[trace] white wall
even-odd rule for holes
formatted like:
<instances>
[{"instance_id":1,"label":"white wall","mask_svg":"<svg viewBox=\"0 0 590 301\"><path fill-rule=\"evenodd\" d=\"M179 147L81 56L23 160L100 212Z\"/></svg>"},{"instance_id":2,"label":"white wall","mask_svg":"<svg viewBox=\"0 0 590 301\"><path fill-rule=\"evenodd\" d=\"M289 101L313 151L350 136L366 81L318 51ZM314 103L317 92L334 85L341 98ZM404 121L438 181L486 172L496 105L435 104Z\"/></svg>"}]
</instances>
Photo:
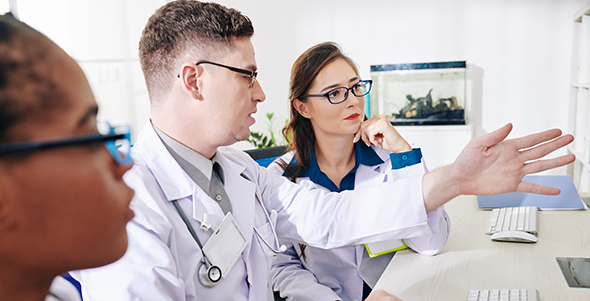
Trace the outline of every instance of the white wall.
<instances>
[{"instance_id":1,"label":"white wall","mask_svg":"<svg viewBox=\"0 0 590 301\"><path fill-rule=\"evenodd\" d=\"M259 111L257 120L261 120L267 110L287 115L288 71L292 62L306 49L318 43L329 40L338 42L359 65L364 78L370 78L370 65L377 64L408 63L465 60L469 63L471 82L468 89L470 106L469 119L474 124L476 136L492 131L509 122L515 124L511 137L516 137L551 128L559 128L568 132L568 107L573 27L573 14L585 4L588 0L549 0L529 1L525 0L483 1L470 0L366 1L319 1L303 0L288 4L265 1L246 2L225 0L221 3L238 8L253 20L256 31L254 40L261 77L268 98ZM265 130L259 122L253 130ZM564 167L554 173L565 173ZM267 72L273 75L262 78ZM565 149L557 153L565 155Z\"/></svg>"},{"instance_id":2,"label":"white wall","mask_svg":"<svg viewBox=\"0 0 590 301\"><path fill-rule=\"evenodd\" d=\"M131 123L133 133L138 134L149 116L149 100L138 58L138 45L142 30L149 17L159 7L164 4L163 0L17 0L17 9L21 20L38 29L52 39L78 62L86 74L99 105L99 118L115 123Z\"/></svg>"},{"instance_id":3,"label":"white wall","mask_svg":"<svg viewBox=\"0 0 590 301\"><path fill-rule=\"evenodd\" d=\"M268 110L286 114L286 100L290 65L300 53L312 45L328 40L337 41L360 66L362 77L369 78L371 64L383 64L465 60L470 64L472 76L481 77L481 84L471 95L472 108L479 107L479 111L471 112L470 120L476 124L476 136L496 129L509 122L515 125L512 136L520 136L554 127L567 131L567 120L571 58L573 14L588 1L528 1L524 0L488 1L449 0L445 1L363 1L360 6L358 1L298 1L296 5L275 4L271 1L242 2L237 0L222 2L240 9L253 20L256 28L255 44L262 82L268 97L267 103L261 105L260 115ZM266 73L273 73L270 77L262 78Z\"/></svg>"},{"instance_id":4,"label":"white wall","mask_svg":"<svg viewBox=\"0 0 590 301\"><path fill-rule=\"evenodd\" d=\"M1 2L0 3L0 14L3 14L9 11L9 5L8 1L3 1Z\"/></svg>"},{"instance_id":5,"label":"white wall","mask_svg":"<svg viewBox=\"0 0 590 301\"><path fill-rule=\"evenodd\" d=\"M468 62L472 81L467 95L471 95L469 120L475 124L476 136L496 129L509 122L514 124L513 137L556 127L567 131L573 16L588 0L437 0L391 1L381 0L357 1L347 0L331 1L221 0L221 4L238 9L251 18L255 27L254 45L257 53L260 80L268 99L259 106L253 131L266 131L266 112L275 112L278 128L288 116L287 90L291 65L301 52L318 43L329 40L339 43L358 64L365 79L370 77L370 65L463 60ZM84 66L99 101L110 117L127 120L140 127L149 113L146 94L137 64L137 43L142 29L150 14L166 1L160 0L61 0L57 1L17 0L21 19L30 23L53 38ZM236 144L237 148L251 148L246 142Z\"/></svg>"}]
</instances>

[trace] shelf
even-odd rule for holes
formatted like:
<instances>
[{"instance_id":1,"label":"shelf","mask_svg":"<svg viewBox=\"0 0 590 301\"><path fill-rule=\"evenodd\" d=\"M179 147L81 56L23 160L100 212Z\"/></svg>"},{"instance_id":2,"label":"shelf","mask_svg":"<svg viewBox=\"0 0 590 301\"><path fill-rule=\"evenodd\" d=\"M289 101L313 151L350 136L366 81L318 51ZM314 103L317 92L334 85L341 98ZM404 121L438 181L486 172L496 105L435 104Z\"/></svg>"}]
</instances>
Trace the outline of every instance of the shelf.
<instances>
[{"instance_id":1,"label":"shelf","mask_svg":"<svg viewBox=\"0 0 590 301\"><path fill-rule=\"evenodd\" d=\"M576 151L572 145L569 145L568 147L568 151L576 156L576 160L580 162L583 166L585 168L590 170L590 162L587 162L589 161L583 159L584 155L585 154Z\"/></svg>"},{"instance_id":2,"label":"shelf","mask_svg":"<svg viewBox=\"0 0 590 301\"><path fill-rule=\"evenodd\" d=\"M585 15L590 15L590 2L588 2L588 3L575 13L573 19L576 22L581 22L582 20L582 16Z\"/></svg>"},{"instance_id":3,"label":"shelf","mask_svg":"<svg viewBox=\"0 0 590 301\"><path fill-rule=\"evenodd\" d=\"M590 89L590 84L586 84L572 83L572 87L577 88L581 88Z\"/></svg>"},{"instance_id":4,"label":"shelf","mask_svg":"<svg viewBox=\"0 0 590 301\"><path fill-rule=\"evenodd\" d=\"M466 124L464 125L392 125L397 129L408 131L438 131L442 132L451 131L472 131L472 124Z\"/></svg>"}]
</instances>

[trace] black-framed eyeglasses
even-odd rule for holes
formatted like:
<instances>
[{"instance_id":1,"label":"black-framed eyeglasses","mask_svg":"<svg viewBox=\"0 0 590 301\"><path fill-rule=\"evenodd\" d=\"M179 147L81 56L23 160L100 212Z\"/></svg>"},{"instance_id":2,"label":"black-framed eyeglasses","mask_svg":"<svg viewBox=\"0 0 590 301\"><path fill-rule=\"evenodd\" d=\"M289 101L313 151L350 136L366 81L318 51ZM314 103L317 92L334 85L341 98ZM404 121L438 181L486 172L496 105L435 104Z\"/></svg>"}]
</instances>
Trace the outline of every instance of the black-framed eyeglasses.
<instances>
[{"instance_id":1,"label":"black-framed eyeglasses","mask_svg":"<svg viewBox=\"0 0 590 301\"><path fill-rule=\"evenodd\" d=\"M359 97L364 96L370 92L372 85L372 80L361 80L349 88L343 87L334 88L326 93L320 94L308 95L308 97L326 97L331 104L338 104L343 102L347 99L349 91L352 91L353 95Z\"/></svg>"},{"instance_id":2,"label":"black-framed eyeglasses","mask_svg":"<svg viewBox=\"0 0 590 301\"><path fill-rule=\"evenodd\" d=\"M206 64L210 64L221 67L226 68L234 72L235 72L247 75L246 79L248 80L249 86L249 87L253 87L256 81L257 76L258 72L242 69L229 66L221 64L208 61L200 61L194 64L197 64L195 65Z\"/></svg>"},{"instance_id":3,"label":"black-framed eyeglasses","mask_svg":"<svg viewBox=\"0 0 590 301\"><path fill-rule=\"evenodd\" d=\"M130 147L131 149L130 136L130 126L124 126L114 127L107 123L101 123L99 126L99 132L90 134L76 136L63 139L44 141L28 141L0 144L0 156L19 153L30 152L48 149L73 146L81 146L104 142L105 147L117 163L124 165L131 164Z\"/></svg>"}]
</instances>

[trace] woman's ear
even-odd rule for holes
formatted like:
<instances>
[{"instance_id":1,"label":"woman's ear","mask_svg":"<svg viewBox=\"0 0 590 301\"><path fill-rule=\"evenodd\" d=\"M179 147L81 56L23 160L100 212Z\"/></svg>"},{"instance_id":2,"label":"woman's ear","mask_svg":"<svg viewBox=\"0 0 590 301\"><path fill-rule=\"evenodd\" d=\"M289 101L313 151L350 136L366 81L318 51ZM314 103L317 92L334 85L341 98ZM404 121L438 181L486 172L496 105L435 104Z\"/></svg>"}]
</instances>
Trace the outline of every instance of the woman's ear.
<instances>
[{"instance_id":1,"label":"woman's ear","mask_svg":"<svg viewBox=\"0 0 590 301\"><path fill-rule=\"evenodd\" d=\"M203 68L198 66L193 63L186 62L182 65L178 76L181 81L181 86L183 91L188 95L195 99L202 99L200 82L203 72Z\"/></svg>"},{"instance_id":2,"label":"woman's ear","mask_svg":"<svg viewBox=\"0 0 590 301\"><path fill-rule=\"evenodd\" d=\"M293 100L293 104L294 108L298 111L300 115L304 117L309 119L310 117L309 111L308 110L307 103L304 103L299 100L297 98Z\"/></svg>"}]
</instances>

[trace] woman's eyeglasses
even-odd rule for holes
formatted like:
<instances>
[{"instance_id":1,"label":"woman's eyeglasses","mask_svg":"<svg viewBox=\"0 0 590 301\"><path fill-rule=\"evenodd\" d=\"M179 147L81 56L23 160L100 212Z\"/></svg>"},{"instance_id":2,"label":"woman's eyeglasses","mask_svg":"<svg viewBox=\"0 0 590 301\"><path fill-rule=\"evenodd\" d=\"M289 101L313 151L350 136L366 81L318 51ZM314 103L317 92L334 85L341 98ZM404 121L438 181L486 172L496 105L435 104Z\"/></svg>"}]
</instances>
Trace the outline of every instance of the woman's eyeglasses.
<instances>
[{"instance_id":1,"label":"woman's eyeglasses","mask_svg":"<svg viewBox=\"0 0 590 301\"><path fill-rule=\"evenodd\" d=\"M131 164L131 159L130 150L131 146L130 137L130 129L129 125L114 127L107 123L98 123L99 132L95 133L54 140L44 141L28 141L0 144L0 156L27 152L31 152L48 149L73 146L81 146L99 143L103 143L108 151L117 163L124 165Z\"/></svg>"},{"instance_id":2,"label":"woman's eyeglasses","mask_svg":"<svg viewBox=\"0 0 590 301\"><path fill-rule=\"evenodd\" d=\"M308 97L326 97L331 104L338 104L343 102L347 99L349 91L352 91L352 94L357 97L361 97L364 96L370 92L372 85L372 80L361 80L350 88L342 87L335 88L327 92L328 93L320 94L308 95Z\"/></svg>"}]
</instances>

